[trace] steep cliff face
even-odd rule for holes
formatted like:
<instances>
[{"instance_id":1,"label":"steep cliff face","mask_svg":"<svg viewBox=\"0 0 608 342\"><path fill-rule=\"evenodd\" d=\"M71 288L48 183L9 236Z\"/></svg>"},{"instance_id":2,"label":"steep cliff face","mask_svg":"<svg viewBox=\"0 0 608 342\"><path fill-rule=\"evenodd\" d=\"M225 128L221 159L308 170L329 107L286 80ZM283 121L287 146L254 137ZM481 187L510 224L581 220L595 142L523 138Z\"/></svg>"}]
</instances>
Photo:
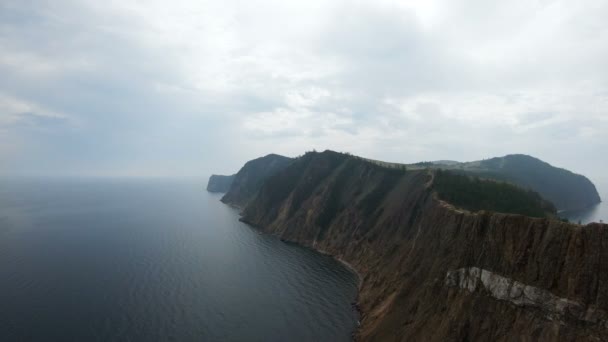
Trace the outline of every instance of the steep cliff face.
<instances>
[{"instance_id":1,"label":"steep cliff face","mask_svg":"<svg viewBox=\"0 0 608 342\"><path fill-rule=\"evenodd\" d=\"M211 175L208 181L207 191L212 192L226 193L229 189L236 175L224 176L226 175Z\"/></svg>"},{"instance_id":2,"label":"steep cliff face","mask_svg":"<svg viewBox=\"0 0 608 342\"><path fill-rule=\"evenodd\" d=\"M307 154L268 178L260 188L257 196L244 208L242 220L265 232L329 253L351 264L361 275L359 302L363 314L358 336L361 340L394 341L539 340L608 340L608 230L606 225L594 224L579 226L550 219L486 212L471 213L456 208L438 199L433 190L433 173L428 171L405 171L386 168L355 158L327 151Z\"/></svg>"},{"instance_id":3,"label":"steep cliff face","mask_svg":"<svg viewBox=\"0 0 608 342\"><path fill-rule=\"evenodd\" d=\"M266 179L277 172L283 169L293 161L294 159L274 154L269 155L249 161L241 168L235 176L231 185L228 191L223 197L221 201L229 204L242 207L246 205L252 197L256 195L258 190Z\"/></svg>"}]
</instances>

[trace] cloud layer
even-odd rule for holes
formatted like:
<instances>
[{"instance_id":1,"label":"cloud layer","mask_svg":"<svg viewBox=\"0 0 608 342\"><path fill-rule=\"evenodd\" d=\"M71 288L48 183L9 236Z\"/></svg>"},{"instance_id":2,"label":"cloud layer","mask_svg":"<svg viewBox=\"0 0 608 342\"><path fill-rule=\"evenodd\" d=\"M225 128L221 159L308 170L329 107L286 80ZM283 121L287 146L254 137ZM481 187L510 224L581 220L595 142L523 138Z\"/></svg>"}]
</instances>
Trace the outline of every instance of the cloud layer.
<instances>
[{"instance_id":1,"label":"cloud layer","mask_svg":"<svg viewBox=\"0 0 608 342\"><path fill-rule=\"evenodd\" d=\"M379 159L408 162L439 159L471 160L511 153L526 153L594 177L601 177L607 161L600 159L608 148L608 122L608 4L604 1L368 1L306 1L301 3L265 0L252 2L230 1L57 1L45 5L35 2L10 0L0 3L0 128L0 174L51 175L172 175L189 176L234 171L243 161L270 152L295 155L311 149L336 149Z\"/></svg>"}]
</instances>

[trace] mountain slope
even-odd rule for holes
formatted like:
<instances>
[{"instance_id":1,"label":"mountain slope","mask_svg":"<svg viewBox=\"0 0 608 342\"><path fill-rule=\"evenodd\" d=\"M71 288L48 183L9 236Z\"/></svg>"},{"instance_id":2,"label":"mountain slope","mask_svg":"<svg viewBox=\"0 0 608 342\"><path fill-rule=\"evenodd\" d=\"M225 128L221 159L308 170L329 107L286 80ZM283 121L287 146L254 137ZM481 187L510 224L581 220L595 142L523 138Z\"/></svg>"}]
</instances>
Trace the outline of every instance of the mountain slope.
<instances>
[{"instance_id":1,"label":"mountain slope","mask_svg":"<svg viewBox=\"0 0 608 342\"><path fill-rule=\"evenodd\" d=\"M608 234L607 225L591 224L583 227L550 219L484 211L471 213L441 201L434 190L434 172L428 170L408 171L387 168L359 159L327 151L306 154L263 182L256 197L244 208L242 220L265 232L329 253L351 264L362 275L359 299L362 311L362 324L357 336L362 340L389 341L540 340L608 340Z\"/></svg>"},{"instance_id":2,"label":"mountain slope","mask_svg":"<svg viewBox=\"0 0 608 342\"><path fill-rule=\"evenodd\" d=\"M294 159L274 154L269 155L249 161L241 168L235 176L231 185L227 193L221 198L222 202L231 204L237 206L245 206L257 192L265 180L270 176L281 170L291 163Z\"/></svg>"},{"instance_id":3,"label":"mountain slope","mask_svg":"<svg viewBox=\"0 0 608 342\"><path fill-rule=\"evenodd\" d=\"M600 203L601 199L593 183L586 177L551 165L531 156L520 154L515 154L479 161L454 164L433 165L432 167L454 170L487 178L510 182L525 188L531 189L539 193L546 199L550 201L560 210L579 210Z\"/></svg>"},{"instance_id":4,"label":"mountain slope","mask_svg":"<svg viewBox=\"0 0 608 342\"><path fill-rule=\"evenodd\" d=\"M463 175L449 171L439 169L434 172L433 190L436 190L440 198L459 207L472 211L486 210L505 213L520 214L533 217L556 217L556 210L553 204L548 201L543 199L538 193L513 185L509 183L491 180L485 180L467 175Z\"/></svg>"}]
</instances>

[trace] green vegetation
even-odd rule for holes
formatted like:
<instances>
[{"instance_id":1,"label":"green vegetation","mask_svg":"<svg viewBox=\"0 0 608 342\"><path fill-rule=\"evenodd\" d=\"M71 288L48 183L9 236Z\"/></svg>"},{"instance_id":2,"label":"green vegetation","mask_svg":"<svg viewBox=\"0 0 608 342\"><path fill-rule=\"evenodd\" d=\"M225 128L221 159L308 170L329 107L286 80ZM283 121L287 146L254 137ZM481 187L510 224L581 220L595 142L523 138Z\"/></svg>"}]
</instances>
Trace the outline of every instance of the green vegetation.
<instances>
[{"instance_id":1,"label":"green vegetation","mask_svg":"<svg viewBox=\"0 0 608 342\"><path fill-rule=\"evenodd\" d=\"M528 188L537 192L545 199L552 202L559 210L575 210L585 208L600 202L600 198L595 187L591 181L585 177L560 168L554 167L547 163L530 156L518 154L465 163L454 163L433 165L434 168L448 169L458 173L471 175L486 179L508 182L524 188ZM420 168L422 167L412 163L412 167Z\"/></svg>"},{"instance_id":2,"label":"green vegetation","mask_svg":"<svg viewBox=\"0 0 608 342\"><path fill-rule=\"evenodd\" d=\"M520 214L535 217L545 217L555 215L556 211L555 207L549 202L543 199L538 193L520 188L508 183L491 180L483 180L479 178L442 170L435 171L434 188L437 192L440 198L458 207L471 211L476 211L485 210L505 213Z\"/></svg>"},{"instance_id":3,"label":"green vegetation","mask_svg":"<svg viewBox=\"0 0 608 342\"><path fill-rule=\"evenodd\" d=\"M403 171L407 171L407 165L398 163L386 162L357 156L353 156L353 157L378 166L383 167L381 168L391 169ZM351 155L347 153L347 155L351 156L353 155Z\"/></svg>"}]
</instances>

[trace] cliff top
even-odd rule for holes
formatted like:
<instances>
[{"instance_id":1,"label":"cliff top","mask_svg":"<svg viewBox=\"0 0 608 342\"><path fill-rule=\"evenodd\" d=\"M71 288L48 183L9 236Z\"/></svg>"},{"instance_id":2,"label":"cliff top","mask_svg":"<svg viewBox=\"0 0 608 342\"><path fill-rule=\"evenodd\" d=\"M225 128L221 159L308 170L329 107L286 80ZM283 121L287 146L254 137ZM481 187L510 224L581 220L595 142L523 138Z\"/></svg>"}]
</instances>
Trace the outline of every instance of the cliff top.
<instances>
[{"instance_id":1,"label":"cliff top","mask_svg":"<svg viewBox=\"0 0 608 342\"><path fill-rule=\"evenodd\" d=\"M274 154L270 154L247 162L236 175L223 200L241 207L254 197L267 178L284 169L297 161L306 161L312 158L331 163L339 163L349 159L357 160L375 166L398 172L420 170L450 170L449 174L441 172L441 182L436 186L441 198L457 206L470 211L487 210L509 213L514 213L538 217L556 216L556 209L562 210L579 209L598 203L600 199L594 185L585 177L551 165L531 156L520 154L515 154L473 162L463 163L452 161L422 162L414 164L405 164L385 162L329 150L321 152L311 151L294 159Z\"/></svg>"}]
</instances>

